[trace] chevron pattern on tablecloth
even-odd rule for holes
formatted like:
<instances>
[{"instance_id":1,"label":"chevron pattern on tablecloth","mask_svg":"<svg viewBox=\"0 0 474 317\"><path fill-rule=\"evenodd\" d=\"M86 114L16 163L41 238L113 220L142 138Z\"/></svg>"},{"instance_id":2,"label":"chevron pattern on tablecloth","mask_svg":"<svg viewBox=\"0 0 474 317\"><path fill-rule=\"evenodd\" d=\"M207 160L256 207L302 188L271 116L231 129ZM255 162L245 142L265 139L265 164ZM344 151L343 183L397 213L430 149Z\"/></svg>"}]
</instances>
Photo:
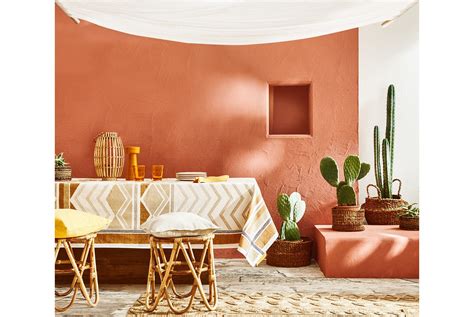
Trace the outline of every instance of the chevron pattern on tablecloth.
<instances>
[{"instance_id":1,"label":"chevron pattern on tablecloth","mask_svg":"<svg viewBox=\"0 0 474 317\"><path fill-rule=\"evenodd\" d=\"M192 212L209 219L223 230L241 230L245 223L245 215L251 201L254 190L254 185L242 183L238 184L216 183L209 183L197 184L183 183L172 184L172 201L171 212Z\"/></svg>"}]
</instances>

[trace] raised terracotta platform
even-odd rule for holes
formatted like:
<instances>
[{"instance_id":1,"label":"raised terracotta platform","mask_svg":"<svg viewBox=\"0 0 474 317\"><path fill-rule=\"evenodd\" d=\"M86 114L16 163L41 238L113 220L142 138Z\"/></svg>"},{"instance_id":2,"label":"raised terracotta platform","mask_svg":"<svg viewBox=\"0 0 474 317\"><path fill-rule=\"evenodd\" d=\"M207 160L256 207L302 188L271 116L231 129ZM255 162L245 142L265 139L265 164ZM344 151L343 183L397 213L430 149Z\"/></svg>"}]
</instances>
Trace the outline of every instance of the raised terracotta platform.
<instances>
[{"instance_id":1,"label":"raised terracotta platform","mask_svg":"<svg viewBox=\"0 0 474 317\"><path fill-rule=\"evenodd\" d=\"M339 232L331 230L331 225L315 225L316 260L326 277L352 278L419 278L419 231L403 231L396 226L385 226L367 225L365 231L359 232Z\"/></svg>"}]
</instances>

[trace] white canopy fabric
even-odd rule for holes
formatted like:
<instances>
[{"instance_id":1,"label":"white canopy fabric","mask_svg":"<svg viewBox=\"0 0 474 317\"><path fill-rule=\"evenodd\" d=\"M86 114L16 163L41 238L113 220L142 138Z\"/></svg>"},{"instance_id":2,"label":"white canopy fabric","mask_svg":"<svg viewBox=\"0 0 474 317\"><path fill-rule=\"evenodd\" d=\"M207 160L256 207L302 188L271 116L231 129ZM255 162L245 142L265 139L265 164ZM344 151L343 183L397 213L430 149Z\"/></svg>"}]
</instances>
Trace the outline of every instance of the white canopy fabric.
<instances>
[{"instance_id":1,"label":"white canopy fabric","mask_svg":"<svg viewBox=\"0 0 474 317\"><path fill-rule=\"evenodd\" d=\"M417 2L417 0L279 0L268 1L260 0L223 0L217 1L183 0L56 0L59 6L72 18L85 20L103 27L135 35L188 43L235 45L270 43L309 38L337 32L394 19L403 13Z\"/></svg>"}]
</instances>

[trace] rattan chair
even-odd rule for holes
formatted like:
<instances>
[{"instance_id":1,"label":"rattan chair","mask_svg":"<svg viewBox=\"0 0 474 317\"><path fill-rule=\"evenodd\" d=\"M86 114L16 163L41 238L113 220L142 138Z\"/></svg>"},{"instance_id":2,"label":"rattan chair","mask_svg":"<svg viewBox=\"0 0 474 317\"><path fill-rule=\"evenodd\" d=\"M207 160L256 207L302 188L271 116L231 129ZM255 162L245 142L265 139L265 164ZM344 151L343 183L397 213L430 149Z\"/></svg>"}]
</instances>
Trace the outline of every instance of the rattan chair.
<instances>
[{"instance_id":1,"label":"rattan chair","mask_svg":"<svg viewBox=\"0 0 474 317\"><path fill-rule=\"evenodd\" d=\"M95 307L99 301L99 289L95 257L94 240L96 236L96 233L91 233L83 236L71 238L59 238L55 239L56 243L55 254L55 273L59 275L66 274L72 274L74 277L68 289L63 292L55 291L56 298L66 297L72 293L71 298L66 306L58 306L56 303L55 310L58 312L64 312L72 306L79 290L90 307ZM80 259L76 260L73 252L72 243L84 243L84 247ZM65 250L68 258L68 260L58 260L58 255L62 246ZM83 275L86 270L89 270L89 292L83 280ZM71 268L58 268L58 267L63 267L68 264L70 264Z\"/></svg>"},{"instance_id":2,"label":"rattan chair","mask_svg":"<svg viewBox=\"0 0 474 317\"><path fill-rule=\"evenodd\" d=\"M197 291L199 291L200 299L209 310L215 310L218 299L214 261L213 242L214 234L207 234L207 235L188 237L164 238L159 238L151 235L149 239L150 243L150 259L146 293L146 309L151 312L156 309L161 300L165 299L170 309L177 314L182 314L188 311L192 306ZM180 275L192 275L194 280L193 284L189 292L185 293L179 293L173 281L173 277ZM209 294L206 296L201 280L201 274L207 271L209 283ZM196 259L192 247L193 243L203 244L202 253L200 259ZM189 298L187 305L181 310L176 307L173 301L179 299L186 299ZM166 257L163 246L165 244L173 244L170 256ZM160 284L158 292L156 290L156 273L159 276ZM180 252L183 256L185 261L177 260ZM207 255L208 263L204 263ZM172 294L169 293L171 288Z\"/></svg>"}]
</instances>

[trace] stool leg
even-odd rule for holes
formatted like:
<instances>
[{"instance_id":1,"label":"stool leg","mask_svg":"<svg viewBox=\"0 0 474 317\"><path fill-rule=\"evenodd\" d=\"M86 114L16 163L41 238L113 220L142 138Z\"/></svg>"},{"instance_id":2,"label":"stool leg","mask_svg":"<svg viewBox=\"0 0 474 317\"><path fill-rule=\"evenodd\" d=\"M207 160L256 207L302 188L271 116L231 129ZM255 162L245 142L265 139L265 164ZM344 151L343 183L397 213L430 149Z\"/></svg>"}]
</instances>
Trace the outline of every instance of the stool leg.
<instances>
[{"instance_id":1,"label":"stool leg","mask_svg":"<svg viewBox=\"0 0 474 317\"><path fill-rule=\"evenodd\" d=\"M150 257L148 274L147 281L147 286L145 303L147 311L153 311L158 304L160 299L155 297L155 292L156 284L155 286L156 271L155 269L157 264L155 258L155 251L156 245L150 236Z\"/></svg>"},{"instance_id":2,"label":"stool leg","mask_svg":"<svg viewBox=\"0 0 474 317\"><path fill-rule=\"evenodd\" d=\"M80 271L74 259L74 256L72 252L72 248L66 247L66 251L70 259L73 270L76 276L75 277L77 280L76 284L76 288L79 288L81 292L86 300L89 306L94 307L97 305L97 301L93 302L90 297L86 287L83 280L83 275L86 265L88 254L93 242L93 239L87 239L85 245L83 253L86 253L81 258L82 262L83 260Z\"/></svg>"},{"instance_id":3,"label":"stool leg","mask_svg":"<svg viewBox=\"0 0 474 317\"><path fill-rule=\"evenodd\" d=\"M213 309L217 306L218 297L217 290L217 285L215 268L214 255L213 243L213 239L210 239L209 251L208 253L209 269L208 273L209 281L209 303L212 305Z\"/></svg>"},{"instance_id":4,"label":"stool leg","mask_svg":"<svg viewBox=\"0 0 474 317\"><path fill-rule=\"evenodd\" d=\"M173 313L178 314L182 314L186 312L191 308L195 295L197 289L197 285L196 281L194 281L191 290L187 293L190 295L183 298L189 297L189 300L187 305L184 309L180 310L176 308L172 302L168 292L166 297L169 307ZM182 253L185 258L189 258L188 254L185 248L183 243L179 240L177 243L178 252L181 248ZM172 277L170 277L171 284L172 283Z\"/></svg>"},{"instance_id":5,"label":"stool leg","mask_svg":"<svg viewBox=\"0 0 474 317\"><path fill-rule=\"evenodd\" d=\"M90 256L90 276L89 274L90 282L90 294L89 296L91 300L95 294L95 299L93 302L94 306L98 303L100 298L99 293L98 276L96 264L95 249L95 239L91 237Z\"/></svg>"},{"instance_id":6,"label":"stool leg","mask_svg":"<svg viewBox=\"0 0 474 317\"><path fill-rule=\"evenodd\" d=\"M77 287L77 283L75 282L76 278L76 276L75 276L73 281L74 285L71 289L72 292L73 289L73 294L68 304L62 307L58 306L55 306L55 311L59 312L63 312L70 308L74 302L77 295L78 288ZM76 266L76 270L77 268L76 263L73 255L71 249L70 251L69 246L66 240L60 240L64 247L68 256L69 260L71 263L71 265ZM74 272L77 274L75 269ZM66 293L68 294L71 292Z\"/></svg>"},{"instance_id":7,"label":"stool leg","mask_svg":"<svg viewBox=\"0 0 474 317\"><path fill-rule=\"evenodd\" d=\"M202 300L207 308L210 310L214 310L216 306L214 302L214 305L209 304L209 302L205 294L200 277L206 252L208 251L208 247L210 246L210 240L207 240L204 248L199 267L198 266L198 271L197 273L192 262L190 258L186 252L183 252L186 261L188 265L192 275L193 275L194 281L201 296ZM191 302L194 298L194 296L191 296ZM183 246L181 242L182 247L184 247L184 244Z\"/></svg>"},{"instance_id":8,"label":"stool leg","mask_svg":"<svg viewBox=\"0 0 474 317\"><path fill-rule=\"evenodd\" d=\"M71 293L74 288L75 282L74 278L69 288L67 291L63 292L62 293L56 290L55 291L55 296L62 297L66 296ZM60 238L57 242L55 250L55 263L57 260L57 258L59 254L63 240L61 239Z\"/></svg>"}]
</instances>

